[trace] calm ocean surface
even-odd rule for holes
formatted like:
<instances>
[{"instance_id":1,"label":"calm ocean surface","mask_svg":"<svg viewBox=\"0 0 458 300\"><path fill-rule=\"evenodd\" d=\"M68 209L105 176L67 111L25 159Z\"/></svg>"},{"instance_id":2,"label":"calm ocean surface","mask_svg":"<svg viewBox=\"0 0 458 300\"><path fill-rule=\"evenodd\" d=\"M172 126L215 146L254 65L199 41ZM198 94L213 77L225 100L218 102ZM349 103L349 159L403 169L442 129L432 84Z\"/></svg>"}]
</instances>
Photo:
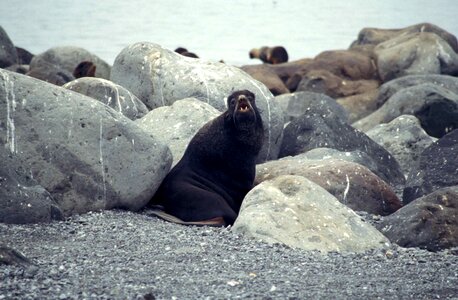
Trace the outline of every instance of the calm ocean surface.
<instances>
[{"instance_id":1,"label":"calm ocean surface","mask_svg":"<svg viewBox=\"0 0 458 300\"><path fill-rule=\"evenodd\" d=\"M157 43L172 50L182 45L207 60L217 60L224 59L227 63L239 65L259 62L248 58L248 51L253 47L283 45L289 53L291 59L316 56L320 51L347 48L363 27L400 28L422 22L431 22L458 36L458 0L334 0L318 1L296 0L194 0L190 1L180 0L11 0L0 0L0 24L6 31L15 45L25 48L36 54L55 46L71 45L83 47L112 64L117 54L125 47L135 42L146 41Z\"/></svg>"}]
</instances>

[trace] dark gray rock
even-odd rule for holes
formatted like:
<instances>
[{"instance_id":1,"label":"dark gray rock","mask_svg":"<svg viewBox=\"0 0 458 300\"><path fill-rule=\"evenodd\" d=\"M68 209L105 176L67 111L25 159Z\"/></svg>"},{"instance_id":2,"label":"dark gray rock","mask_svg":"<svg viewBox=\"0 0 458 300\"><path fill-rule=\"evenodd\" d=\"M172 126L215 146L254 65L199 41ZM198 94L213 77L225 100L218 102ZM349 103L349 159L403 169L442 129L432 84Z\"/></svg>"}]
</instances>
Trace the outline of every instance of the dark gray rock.
<instances>
[{"instance_id":1,"label":"dark gray rock","mask_svg":"<svg viewBox=\"0 0 458 300\"><path fill-rule=\"evenodd\" d=\"M348 121L347 113L340 104L339 104L332 98L324 94L309 92L296 92L293 93L276 96L274 100L278 103L280 107L283 111L285 116L285 122L288 122L305 114L314 113L328 117L336 117L344 122Z\"/></svg>"},{"instance_id":2,"label":"dark gray rock","mask_svg":"<svg viewBox=\"0 0 458 300\"><path fill-rule=\"evenodd\" d=\"M171 105L174 101L192 97L207 103L211 105L222 112L226 109L226 99L233 91L247 89L254 93L256 97L256 103L263 120L265 132L265 138L263 147L258 157L259 161L277 158L282 136L283 124L283 116L270 91L261 83L255 80L239 68L221 63L186 57L153 43L137 43L123 49L120 54L116 57L111 74L112 81L128 89L151 109L161 106Z\"/></svg>"},{"instance_id":3,"label":"dark gray rock","mask_svg":"<svg viewBox=\"0 0 458 300\"><path fill-rule=\"evenodd\" d=\"M431 145L422 152L419 159L419 164L411 172L412 175L407 182L404 190L403 197L404 203L408 203L420 197L428 194L438 189L458 185L458 130L454 130Z\"/></svg>"},{"instance_id":4,"label":"dark gray rock","mask_svg":"<svg viewBox=\"0 0 458 300\"><path fill-rule=\"evenodd\" d=\"M50 194L32 178L30 177L29 170L15 159L14 155L10 153L8 148L0 147L0 160L2 164L0 168L0 222L18 224L48 222L55 220L61 220L63 215L60 209L52 198Z\"/></svg>"},{"instance_id":5,"label":"dark gray rock","mask_svg":"<svg viewBox=\"0 0 458 300\"><path fill-rule=\"evenodd\" d=\"M75 79L72 73L61 66L44 61L41 61L40 64L33 66L33 69L29 68L28 72L25 74L27 75L55 85L61 86Z\"/></svg>"},{"instance_id":6,"label":"dark gray rock","mask_svg":"<svg viewBox=\"0 0 458 300\"><path fill-rule=\"evenodd\" d=\"M386 82L393 79L408 75L425 74L444 74L453 75L458 74L458 55L452 48L449 43L434 33L426 32L416 32L395 37L377 45L374 49L378 72L382 81Z\"/></svg>"},{"instance_id":7,"label":"dark gray rock","mask_svg":"<svg viewBox=\"0 0 458 300\"><path fill-rule=\"evenodd\" d=\"M356 163L337 158L313 159L308 159L303 155L298 155L294 157L288 157L275 161L271 161L257 165L256 179L255 182L258 183L275 178L282 175L298 175L306 178L319 185L335 197L343 204L356 211L365 211L372 214L379 215L387 215L392 213L401 207L401 202L392 189L381 179L365 167Z\"/></svg>"},{"instance_id":8,"label":"dark gray rock","mask_svg":"<svg viewBox=\"0 0 458 300\"><path fill-rule=\"evenodd\" d=\"M152 110L144 117L135 122L146 131L152 134L160 141L168 146L172 153L173 159L173 165L180 161L190 141L201 127L222 113L207 103L201 101L194 98L188 98L181 100L175 101L172 105L160 107Z\"/></svg>"},{"instance_id":9,"label":"dark gray rock","mask_svg":"<svg viewBox=\"0 0 458 300\"><path fill-rule=\"evenodd\" d=\"M19 47L15 47L17 53L18 59L17 63L23 65L29 65L34 56L34 54L23 48Z\"/></svg>"},{"instance_id":10,"label":"dark gray rock","mask_svg":"<svg viewBox=\"0 0 458 300\"><path fill-rule=\"evenodd\" d=\"M378 110L353 124L354 127L363 131L367 131L377 125L383 123L387 123L402 115L408 114L416 116L420 121L421 125L430 136L436 137L440 137L458 127L458 94L448 89L429 83L422 84L402 89L389 98Z\"/></svg>"},{"instance_id":11,"label":"dark gray rock","mask_svg":"<svg viewBox=\"0 0 458 300\"><path fill-rule=\"evenodd\" d=\"M87 77L83 77L67 83L63 87L90 97L95 99L111 107L125 116L130 119L133 120L141 118L149 112L145 104L129 91L123 87L113 83L113 82L101 78Z\"/></svg>"},{"instance_id":12,"label":"dark gray rock","mask_svg":"<svg viewBox=\"0 0 458 300\"><path fill-rule=\"evenodd\" d=\"M341 203L324 189L311 181L301 176L283 175L269 181L263 182L248 193L244 200L238 217L233 227L233 231L271 243L282 243L291 247L309 250L318 250L325 253L333 251L340 252L362 252L369 249L379 249L385 247L389 244L387 239L372 226L362 221L356 213Z\"/></svg>"},{"instance_id":13,"label":"dark gray rock","mask_svg":"<svg viewBox=\"0 0 458 300\"><path fill-rule=\"evenodd\" d=\"M415 116L409 115L403 115L386 124L380 124L365 133L372 139L391 153L399 163L402 170L406 177L409 178L411 171L418 163L419 158L422 152L430 145L437 140L426 133L421 126L420 122Z\"/></svg>"},{"instance_id":14,"label":"dark gray rock","mask_svg":"<svg viewBox=\"0 0 458 300\"><path fill-rule=\"evenodd\" d=\"M417 199L408 204L393 214L383 219L377 226L381 232L393 242L403 247L418 247L426 249L430 251L438 251L453 247L458 247L458 185L437 190L432 193Z\"/></svg>"},{"instance_id":15,"label":"dark gray rock","mask_svg":"<svg viewBox=\"0 0 458 300\"><path fill-rule=\"evenodd\" d=\"M453 76L432 74L428 74L426 75L411 75L398 78L390 81L380 86L379 91L377 97L375 101L376 108L380 107L389 99L395 94L401 90L406 88L424 84L427 83L441 87L451 91L456 94L458 94L458 78Z\"/></svg>"},{"instance_id":16,"label":"dark gray rock","mask_svg":"<svg viewBox=\"0 0 458 300\"><path fill-rule=\"evenodd\" d=\"M279 157L292 156L303 153L316 148L332 148L341 151L348 152L358 150L364 152L376 162L378 171L377 175L387 182L396 190L398 190L403 187L405 181L404 176L397 161L389 152L369 138L368 136L336 118L323 117L316 114L306 114L292 121L285 127L283 140Z\"/></svg>"},{"instance_id":17,"label":"dark gray rock","mask_svg":"<svg viewBox=\"0 0 458 300\"><path fill-rule=\"evenodd\" d=\"M0 68L4 68L18 63L18 58L16 50L13 43L6 32L3 28L4 27L0 26Z\"/></svg>"},{"instance_id":18,"label":"dark gray rock","mask_svg":"<svg viewBox=\"0 0 458 300\"><path fill-rule=\"evenodd\" d=\"M110 71L111 67L104 60L84 49L79 47L69 46L61 46L59 47L53 47L42 53L34 56L30 64L30 69L33 70L36 68L46 68L49 64L58 66L70 73L73 73L74 69L83 61L91 61L96 67L95 76L100 78L109 79L110 77Z\"/></svg>"},{"instance_id":19,"label":"dark gray rock","mask_svg":"<svg viewBox=\"0 0 458 300\"><path fill-rule=\"evenodd\" d=\"M29 172L41 186L48 190L66 216L76 213L81 213L93 210L108 209L116 207L137 210L143 207L150 199L169 170L172 158L169 149L120 113L92 98L16 73L0 70L0 107L7 108L0 111L0 144L9 149L18 161L29 168Z\"/></svg>"}]
</instances>

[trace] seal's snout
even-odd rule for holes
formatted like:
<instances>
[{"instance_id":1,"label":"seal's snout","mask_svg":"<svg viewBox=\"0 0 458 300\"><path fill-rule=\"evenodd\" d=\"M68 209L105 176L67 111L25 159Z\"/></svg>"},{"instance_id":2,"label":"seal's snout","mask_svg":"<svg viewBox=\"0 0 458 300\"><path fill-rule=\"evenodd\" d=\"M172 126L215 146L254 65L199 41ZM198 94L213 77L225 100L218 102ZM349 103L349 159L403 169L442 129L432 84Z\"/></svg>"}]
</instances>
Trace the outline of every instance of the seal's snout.
<instances>
[{"instance_id":1,"label":"seal's snout","mask_svg":"<svg viewBox=\"0 0 458 300\"><path fill-rule=\"evenodd\" d=\"M250 106L248 98L244 95L240 95L237 99L237 106L239 111L244 112L248 111L250 108Z\"/></svg>"},{"instance_id":2,"label":"seal's snout","mask_svg":"<svg viewBox=\"0 0 458 300\"><path fill-rule=\"evenodd\" d=\"M251 115L256 113L255 99L255 95L251 92L247 90L241 90L232 93L227 99L228 112L234 114L234 118L236 114L243 113L242 115L246 116Z\"/></svg>"}]
</instances>

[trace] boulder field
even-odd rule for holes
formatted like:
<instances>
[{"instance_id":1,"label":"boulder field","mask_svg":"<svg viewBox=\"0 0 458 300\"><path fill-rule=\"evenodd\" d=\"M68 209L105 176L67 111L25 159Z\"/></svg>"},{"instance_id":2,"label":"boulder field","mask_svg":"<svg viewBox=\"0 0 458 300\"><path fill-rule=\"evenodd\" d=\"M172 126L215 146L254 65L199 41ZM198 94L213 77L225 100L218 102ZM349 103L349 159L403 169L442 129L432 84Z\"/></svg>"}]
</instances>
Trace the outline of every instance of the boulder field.
<instances>
[{"instance_id":1,"label":"boulder field","mask_svg":"<svg viewBox=\"0 0 458 300\"><path fill-rule=\"evenodd\" d=\"M324 252L362 252L372 249L384 249L391 243L404 247L416 247L437 251L458 246L458 76L458 44L455 36L436 26L424 23L397 30L364 28L349 49L326 51L313 58L275 64L263 64L239 67L181 55L154 43L144 42L131 44L121 51L111 66L95 55L78 47L55 47L35 56L15 46L0 26L0 216L0 222L12 224L60 222L73 216L95 211L123 209L141 213L172 166L178 162L191 138L203 125L225 111L226 98L235 90L247 89L253 92L264 124L264 142L259 155L254 188L247 194L232 232L272 243L281 243L291 247ZM366 219L380 219L376 225Z\"/></svg>"}]
</instances>

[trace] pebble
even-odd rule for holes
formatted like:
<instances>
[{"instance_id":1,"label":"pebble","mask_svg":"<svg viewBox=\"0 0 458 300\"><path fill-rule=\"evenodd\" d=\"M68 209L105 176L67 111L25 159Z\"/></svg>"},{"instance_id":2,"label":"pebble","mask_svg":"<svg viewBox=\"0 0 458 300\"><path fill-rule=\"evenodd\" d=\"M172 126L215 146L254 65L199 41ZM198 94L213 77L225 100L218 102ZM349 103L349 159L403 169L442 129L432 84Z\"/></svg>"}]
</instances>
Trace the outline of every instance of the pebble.
<instances>
[{"instance_id":1,"label":"pebble","mask_svg":"<svg viewBox=\"0 0 458 300\"><path fill-rule=\"evenodd\" d=\"M255 298L344 299L364 298L369 299L387 299L400 298L431 299L438 295L443 299L453 299L458 285L458 274L453 266L458 265L458 256L446 251L434 253L418 249L405 249L393 245L384 250L370 251L360 254L346 254L332 253L325 255L318 252L293 249L277 244L267 244L235 234L223 228L187 227L169 223L137 213L122 211L107 211L72 217L69 221L46 224L0 226L0 236L8 238L9 246L32 258L37 265L34 275L27 275L27 271L15 266L0 267L0 299L22 298L27 299L148 299L175 299ZM87 238L71 240L68 232L76 228ZM132 224L131 228L121 225L127 223ZM84 220L85 225L81 226L80 220ZM60 230L64 224L67 230ZM123 247L113 247L122 243ZM106 230L115 227L116 231ZM372 288L376 282L377 289Z\"/></svg>"}]
</instances>

